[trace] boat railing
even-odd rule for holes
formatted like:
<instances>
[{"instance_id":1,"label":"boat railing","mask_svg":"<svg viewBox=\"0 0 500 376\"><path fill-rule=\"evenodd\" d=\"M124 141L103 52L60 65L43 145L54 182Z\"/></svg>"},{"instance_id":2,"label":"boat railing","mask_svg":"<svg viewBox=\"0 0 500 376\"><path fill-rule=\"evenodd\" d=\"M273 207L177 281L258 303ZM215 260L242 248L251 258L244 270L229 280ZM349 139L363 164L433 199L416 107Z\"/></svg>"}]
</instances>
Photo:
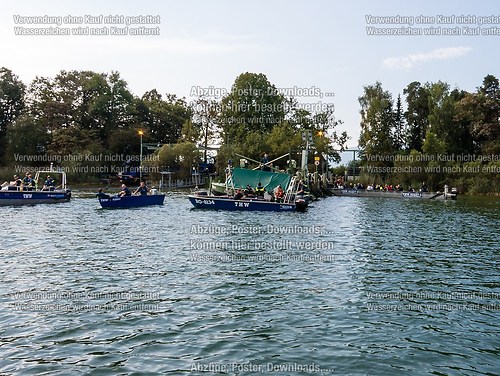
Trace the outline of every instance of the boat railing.
<instances>
[{"instance_id":1,"label":"boat railing","mask_svg":"<svg viewBox=\"0 0 500 376\"><path fill-rule=\"evenodd\" d=\"M226 173L225 183L226 189L226 193L229 197L229 195L234 195L236 190L235 189L233 176L232 172L232 168L229 164L225 171Z\"/></svg>"},{"instance_id":2,"label":"boat railing","mask_svg":"<svg viewBox=\"0 0 500 376\"><path fill-rule=\"evenodd\" d=\"M284 197L284 201L285 203L289 203L294 201L297 193L299 182L297 176L292 176L286 192Z\"/></svg>"}]
</instances>

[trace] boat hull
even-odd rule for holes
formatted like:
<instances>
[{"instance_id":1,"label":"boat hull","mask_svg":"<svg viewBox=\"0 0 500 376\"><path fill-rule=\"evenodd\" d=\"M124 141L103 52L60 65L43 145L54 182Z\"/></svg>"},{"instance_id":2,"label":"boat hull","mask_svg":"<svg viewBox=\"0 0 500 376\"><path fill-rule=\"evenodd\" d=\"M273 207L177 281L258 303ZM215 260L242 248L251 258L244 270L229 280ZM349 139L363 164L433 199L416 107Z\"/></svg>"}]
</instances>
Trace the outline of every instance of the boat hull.
<instances>
[{"instance_id":1,"label":"boat hull","mask_svg":"<svg viewBox=\"0 0 500 376\"><path fill-rule=\"evenodd\" d=\"M253 199L246 199L236 200L232 198L216 196L197 196L192 195L188 196L190 201L195 208L204 209L238 211L277 211L282 212L301 211L305 210L307 204L303 202L299 204L293 203L282 203Z\"/></svg>"},{"instance_id":2,"label":"boat hull","mask_svg":"<svg viewBox=\"0 0 500 376\"><path fill-rule=\"evenodd\" d=\"M120 197L114 196L107 198L99 198L99 202L102 208L109 208L113 209L120 208L130 208L150 206L159 205L163 205L165 196L164 194L156 194L154 195L137 195Z\"/></svg>"},{"instance_id":3,"label":"boat hull","mask_svg":"<svg viewBox=\"0 0 500 376\"><path fill-rule=\"evenodd\" d=\"M67 190L63 191L13 191L7 190L5 191L0 191L0 206L19 206L23 205L48 204L67 202L71 200L71 191Z\"/></svg>"},{"instance_id":4,"label":"boat hull","mask_svg":"<svg viewBox=\"0 0 500 376\"><path fill-rule=\"evenodd\" d=\"M456 194L449 193L445 195L445 193L441 192L415 192L387 191L376 191L348 189L335 189L331 191L334 196L359 197L368 197L391 198L414 199L423 199L446 200L456 200Z\"/></svg>"}]
</instances>

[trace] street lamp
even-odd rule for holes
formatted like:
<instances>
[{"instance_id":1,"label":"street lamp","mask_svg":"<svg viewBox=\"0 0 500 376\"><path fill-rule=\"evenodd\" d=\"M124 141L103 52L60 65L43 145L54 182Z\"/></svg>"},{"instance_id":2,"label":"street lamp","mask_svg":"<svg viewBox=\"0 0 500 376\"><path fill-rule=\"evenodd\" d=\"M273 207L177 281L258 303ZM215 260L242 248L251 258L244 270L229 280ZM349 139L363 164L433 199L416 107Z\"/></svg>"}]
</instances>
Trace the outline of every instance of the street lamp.
<instances>
[{"instance_id":1,"label":"street lamp","mask_svg":"<svg viewBox=\"0 0 500 376\"><path fill-rule=\"evenodd\" d=\"M142 141L144 133L142 130L139 130L138 133L140 136L140 163L139 167L140 177L140 181L142 181L142 154L143 152Z\"/></svg>"}]
</instances>

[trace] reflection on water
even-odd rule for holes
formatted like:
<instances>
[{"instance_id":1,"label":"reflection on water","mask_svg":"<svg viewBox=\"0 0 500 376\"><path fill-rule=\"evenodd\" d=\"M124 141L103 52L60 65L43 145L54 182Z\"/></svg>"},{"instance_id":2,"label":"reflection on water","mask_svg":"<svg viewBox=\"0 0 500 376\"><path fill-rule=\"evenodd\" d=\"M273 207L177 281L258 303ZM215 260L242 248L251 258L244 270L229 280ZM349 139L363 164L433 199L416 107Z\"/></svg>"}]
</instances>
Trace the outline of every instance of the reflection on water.
<instances>
[{"instance_id":1,"label":"reflection on water","mask_svg":"<svg viewBox=\"0 0 500 376\"><path fill-rule=\"evenodd\" d=\"M168 194L164 206L124 210L101 210L94 199L76 199L69 203L21 208L1 208L7 221L2 232L0 283L0 373L55 374L98 372L104 373L177 374L195 372L238 374L339 374L460 373L495 374L499 368L498 326L500 303L499 247L500 199L460 197L457 202L447 202L333 197L315 203L306 213L236 213L193 210L183 194Z\"/></svg>"}]
</instances>

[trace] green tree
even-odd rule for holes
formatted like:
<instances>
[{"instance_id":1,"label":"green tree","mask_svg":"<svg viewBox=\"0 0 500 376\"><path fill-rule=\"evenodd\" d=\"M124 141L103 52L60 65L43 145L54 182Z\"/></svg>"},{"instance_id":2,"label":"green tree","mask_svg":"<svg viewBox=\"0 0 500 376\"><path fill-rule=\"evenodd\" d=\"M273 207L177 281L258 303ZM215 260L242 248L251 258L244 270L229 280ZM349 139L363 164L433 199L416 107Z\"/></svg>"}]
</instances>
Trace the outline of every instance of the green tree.
<instances>
[{"instance_id":1,"label":"green tree","mask_svg":"<svg viewBox=\"0 0 500 376\"><path fill-rule=\"evenodd\" d=\"M21 115L25 107L25 99L24 101L26 87L12 71L4 67L0 68L0 165L2 165L5 157L4 152L6 148L6 135L8 127Z\"/></svg>"},{"instance_id":2,"label":"green tree","mask_svg":"<svg viewBox=\"0 0 500 376\"><path fill-rule=\"evenodd\" d=\"M17 155L30 156L40 156L46 154L46 148L50 140L50 136L44 127L39 124L35 119L26 114L25 114L18 117L8 128L6 133L7 145L6 161L11 162L17 162ZM30 161L28 166L36 166L47 165L43 162L38 163L37 161L32 162Z\"/></svg>"},{"instance_id":3,"label":"green tree","mask_svg":"<svg viewBox=\"0 0 500 376\"><path fill-rule=\"evenodd\" d=\"M285 118L285 100L283 95L279 94L275 86L268 81L267 77L263 74L247 73L242 74L236 78L229 94L222 99L220 119L223 131L223 137L226 143L240 144L244 143L247 135L252 132L257 132L261 134L270 132L274 126L280 123Z\"/></svg>"},{"instance_id":4,"label":"green tree","mask_svg":"<svg viewBox=\"0 0 500 376\"><path fill-rule=\"evenodd\" d=\"M407 86L403 91L406 96L407 108L405 115L407 126L406 143L409 149L421 151L422 146L429 123L429 93L426 87L422 86L420 82L414 81Z\"/></svg>"},{"instance_id":5,"label":"green tree","mask_svg":"<svg viewBox=\"0 0 500 376\"><path fill-rule=\"evenodd\" d=\"M392 96L388 91L384 91L380 82L376 82L375 85L364 86L364 95L358 98L361 108L361 133L359 141L359 145L363 150L363 155L372 154L388 155L395 152L393 136L393 130L395 122L394 117Z\"/></svg>"},{"instance_id":6,"label":"green tree","mask_svg":"<svg viewBox=\"0 0 500 376\"><path fill-rule=\"evenodd\" d=\"M54 78L37 77L30 86L31 97L30 106L30 112L40 123L46 127L49 133L72 127L78 127L89 130L97 130L99 139L106 145L109 137L118 129L129 126L133 121L134 110L133 96L127 88L127 84L116 71L109 74L99 74L89 71L62 71Z\"/></svg>"},{"instance_id":7,"label":"green tree","mask_svg":"<svg viewBox=\"0 0 500 376\"><path fill-rule=\"evenodd\" d=\"M436 158L427 162L426 165L428 172L426 175L426 183L431 190L435 190L442 189L444 175L443 167L448 165L437 158L438 154L444 154L447 152L448 146L445 141L441 140L434 132L429 129L426 133L426 136L422 148L423 154L428 156L432 155ZM421 182L413 182L416 183L423 183Z\"/></svg>"},{"instance_id":8,"label":"green tree","mask_svg":"<svg viewBox=\"0 0 500 376\"><path fill-rule=\"evenodd\" d=\"M180 99L171 94L167 94L165 99L154 89L147 92L142 96L142 100L147 109L146 121L151 134L153 142L162 143L175 143L181 138L183 126L185 122L191 119L191 111L188 107L184 99Z\"/></svg>"},{"instance_id":9,"label":"green tree","mask_svg":"<svg viewBox=\"0 0 500 376\"><path fill-rule=\"evenodd\" d=\"M192 143L182 142L183 143L171 144L164 144L158 151L158 160L157 164L160 170L167 169L171 171L180 171L179 177L186 177L190 176L193 167L196 167L200 161L200 154L196 145Z\"/></svg>"},{"instance_id":10,"label":"green tree","mask_svg":"<svg viewBox=\"0 0 500 376\"><path fill-rule=\"evenodd\" d=\"M191 104L191 109L193 116L193 127L198 136L196 137L194 142L201 141L204 151L204 157L203 157L205 164L207 161L207 155L209 144L217 138L219 134L218 120L220 115L220 105L215 101L204 97L200 97Z\"/></svg>"},{"instance_id":11,"label":"green tree","mask_svg":"<svg viewBox=\"0 0 500 376\"><path fill-rule=\"evenodd\" d=\"M479 87L476 93L465 93L461 99L456 104L456 119L459 121L464 121L468 122L469 130L475 151L479 152L496 154L500 153L500 88L498 79L491 75L487 75L483 81L483 85Z\"/></svg>"},{"instance_id":12,"label":"green tree","mask_svg":"<svg viewBox=\"0 0 500 376\"><path fill-rule=\"evenodd\" d=\"M394 142L394 146L396 150L402 150L406 145L406 139L405 135L406 131L405 123L404 112L400 95L398 95L395 112L393 138Z\"/></svg>"},{"instance_id":13,"label":"green tree","mask_svg":"<svg viewBox=\"0 0 500 376\"><path fill-rule=\"evenodd\" d=\"M283 121L283 122L273 127L266 140L268 154L278 157L287 153L291 150L297 150L301 142L301 135L298 129L292 125L289 121ZM278 162L278 164L280 163L284 165L284 163Z\"/></svg>"}]
</instances>

